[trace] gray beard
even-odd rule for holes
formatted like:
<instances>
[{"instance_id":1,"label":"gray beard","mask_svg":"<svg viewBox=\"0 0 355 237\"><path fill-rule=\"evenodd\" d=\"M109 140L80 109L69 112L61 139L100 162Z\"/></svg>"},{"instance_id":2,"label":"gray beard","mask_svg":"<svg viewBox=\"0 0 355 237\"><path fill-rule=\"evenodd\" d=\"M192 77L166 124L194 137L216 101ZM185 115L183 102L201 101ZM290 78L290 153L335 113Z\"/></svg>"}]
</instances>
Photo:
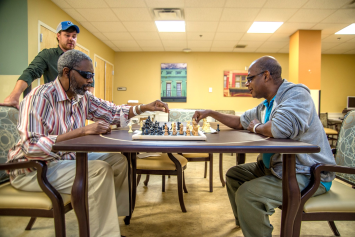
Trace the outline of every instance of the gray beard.
<instances>
[{"instance_id":1,"label":"gray beard","mask_svg":"<svg viewBox=\"0 0 355 237\"><path fill-rule=\"evenodd\" d=\"M78 87L78 85L76 80L73 75L70 80L70 88L73 93L74 91L74 94L83 95L85 94L85 85L81 86L83 87Z\"/></svg>"}]
</instances>

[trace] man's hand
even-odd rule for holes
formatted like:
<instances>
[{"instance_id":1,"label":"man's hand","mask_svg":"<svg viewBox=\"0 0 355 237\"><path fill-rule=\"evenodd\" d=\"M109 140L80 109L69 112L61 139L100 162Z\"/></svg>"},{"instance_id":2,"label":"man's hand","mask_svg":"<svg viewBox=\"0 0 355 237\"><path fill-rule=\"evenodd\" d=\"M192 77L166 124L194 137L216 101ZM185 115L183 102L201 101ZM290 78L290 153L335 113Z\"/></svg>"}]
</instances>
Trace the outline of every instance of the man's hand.
<instances>
[{"instance_id":1,"label":"man's hand","mask_svg":"<svg viewBox=\"0 0 355 237\"><path fill-rule=\"evenodd\" d=\"M111 131L110 123L109 125L108 123L101 121L99 121L84 127L84 134L86 135L90 135L103 134L110 133Z\"/></svg>"},{"instance_id":2,"label":"man's hand","mask_svg":"<svg viewBox=\"0 0 355 237\"><path fill-rule=\"evenodd\" d=\"M1 106L15 107L15 108L19 109L19 98L14 97L11 95L10 95L6 98L5 99L3 103L0 103Z\"/></svg>"},{"instance_id":3,"label":"man's hand","mask_svg":"<svg viewBox=\"0 0 355 237\"><path fill-rule=\"evenodd\" d=\"M212 110L201 110L199 111L195 111L194 115L193 115L192 119L195 119L197 123L202 119L203 119L207 117L208 117L211 111Z\"/></svg>"},{"instance_id":4,"label":"man's hand","mask_svg":"<svg viewBox=\"0 0 355 237\"><path fill-rule=\"evenodd\" d=\"M170 110L169 109L168 104L163 102L159 100L157 100L153 102L145 105L142 105L141 108L142 112L151 111L162 111L168 113L169 113Z\"/></svg>"},{"instance_id":5,"label":"man's hand","mask_svg":"<svg viewBox=\"0 0 355 237\"><path fill-rule=\"evenodd\" d=\"M259 123L261 124L261 122L259 120L255 119L251 121L247 129L248 130L253 133L255 132L253 130L255 125ZM261 126L260 124L259 126Z\"/></svg>"}]
</instances>

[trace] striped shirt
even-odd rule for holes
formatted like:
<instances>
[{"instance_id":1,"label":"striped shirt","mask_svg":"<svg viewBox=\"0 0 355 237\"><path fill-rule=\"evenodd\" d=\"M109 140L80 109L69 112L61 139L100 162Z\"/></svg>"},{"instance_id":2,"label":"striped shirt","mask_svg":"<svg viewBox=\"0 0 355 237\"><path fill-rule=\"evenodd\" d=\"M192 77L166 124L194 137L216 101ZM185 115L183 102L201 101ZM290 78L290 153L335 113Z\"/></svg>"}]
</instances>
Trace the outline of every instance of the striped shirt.
<instances>
[{"instance_id":1,"label":"striped shirt","mask_svg":"<svg viewBox=\"0 0 355 237\"><path fill-rule=\"evenodd\" d=\"M57 136L85 126L86 120L100 121L104 121L110 124L116 124L119 126L127 126L130 106L117 106L112 103L98 98L87 92L83 95L77 95L70 100L57 78L55 81L34 88L24 99L20 104L19 119L17 127L20 135L20 141L8 152L8 163L15 162L20 162L32 160L44 160L47 162L55 162L61 160L75 160L76 154L73 152L53 152L52 147L56 140ZM34 169L19 169L9 171L11 179L20 174L25 174L34 171Z\"/></svg>"}]
</instances>

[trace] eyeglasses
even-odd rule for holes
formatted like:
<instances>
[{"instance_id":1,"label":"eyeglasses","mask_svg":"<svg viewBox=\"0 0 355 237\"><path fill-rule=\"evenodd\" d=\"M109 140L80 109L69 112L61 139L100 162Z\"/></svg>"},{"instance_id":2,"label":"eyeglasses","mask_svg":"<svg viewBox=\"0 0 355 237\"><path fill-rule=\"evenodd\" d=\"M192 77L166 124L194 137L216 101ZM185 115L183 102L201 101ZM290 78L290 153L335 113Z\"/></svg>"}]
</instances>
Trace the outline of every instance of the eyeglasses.
<instances>
[{"instance_id":1,"label":"eyeglasses","mask_svg":"<svg viewBox=\"0 0 355 237\"><path fill-rule=\"evenodd\" d=\"M86 79L89 79L94 78L94 73L89 72L87 71L83 71L72 68L72 70L73 70L77 71L80 75Z\"/></svg>"},{"instance_id":2,"label":"eyeglasses","mask_svg":"<svg viewBox=\"0 0 355 237\"><path fill-rule=\"evenodd\" d=\"M267 71L264 71L260 73L253 76L248 76L247 78L247 82L250 84L253 79L257 76L264 73L265 72Z\"/></svg>"}]
</instances>

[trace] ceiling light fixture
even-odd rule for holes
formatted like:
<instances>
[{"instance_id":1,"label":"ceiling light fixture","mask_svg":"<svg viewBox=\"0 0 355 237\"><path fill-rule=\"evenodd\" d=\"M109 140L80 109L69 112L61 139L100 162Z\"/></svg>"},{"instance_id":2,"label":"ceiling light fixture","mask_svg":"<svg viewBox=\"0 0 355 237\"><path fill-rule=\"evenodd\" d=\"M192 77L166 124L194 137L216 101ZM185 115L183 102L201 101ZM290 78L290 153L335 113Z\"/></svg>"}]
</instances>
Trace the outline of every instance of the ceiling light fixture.
<instances>
[{"instance_id":1,"label":"ceiling light fixture","mask_svg":"<svg viewBox=\"0 0 355 237\"><path fill-rule=\"evenodd\" d=\"M355 23L354 23L350 25L335 33L336 34L355 34Z\"/></svg>"},{"instance_id":2,"label":"ceiling light fixture","mask_svg":"<svg viewBox=\"0 0 355 237\"><path fill-rule=\"evenodd\" d=\"M273 33L284 23L282 22L253 22L253 23L247 32L248 33Z\"/></svg>"},{"instance_id":3,"label":"ceiling light fixture","mask_svg":"<svg viewBox=\"0 0 355 237\"><path fill-rule=\"evenodd\" d=\"M185 32L185 21L155 21L155 23L157 27L159 32Z\"/></svg>"}]
</instances>

